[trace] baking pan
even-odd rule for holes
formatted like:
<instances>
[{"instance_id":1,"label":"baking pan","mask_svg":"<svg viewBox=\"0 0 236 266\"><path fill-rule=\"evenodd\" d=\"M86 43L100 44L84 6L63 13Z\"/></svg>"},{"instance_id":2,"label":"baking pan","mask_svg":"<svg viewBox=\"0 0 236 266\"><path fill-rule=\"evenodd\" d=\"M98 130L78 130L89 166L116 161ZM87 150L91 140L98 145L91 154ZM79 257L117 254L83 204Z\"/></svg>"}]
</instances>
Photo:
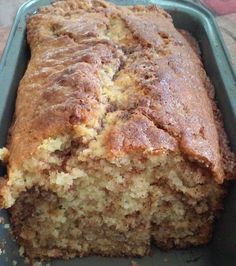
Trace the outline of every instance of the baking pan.
<instances>
[{"instance_id":1,"label":"baking pan","mask_svg":"<svg viewBox=\"0 0 236 266\"><path fill-rule=\"evenodd\" d=\"M177 27L189 31L198 41L201 49L203 61L208 74L212 81L215 87L218 104L221 110L232 149L236 152L236 76L220 34L212 16L208 10L189 1L161 0L144 1L126 0L113 0L112 2L123 5L144 4L158 4L171 14ZM209 245L202 247L183 250L173 250L165 252L153 247L153 255L142 258L105 258L96 256L92 256L85 258L76 258L68 261L56 260L50 262L50 266L96 266L117 266L119 265L128 266L132 265L132 261L136 262L139 266L192 266L236 266L236 184L230 184L229 194L225 201L225 208L220 218L216 223L213 238ZM31 0L24 4L18 12L0 63L0 147L5 146L6 140L7 132L11 122L14 110L16 92L19 82L23 75L30 57L30 52L26 42L26 25L25 21L28 14L32 14L41 6L49 4L51 0ZM5 248L0 251L0 266L16 265L21 266L26 265L24 259L19 256L19 248L13 239L6 225L0 224L0 241L5 241ZM7 211L1 209L0 216L5 218L5 223L8 223ZM5 169L1 169L2 173Z\"/></svg>"}]
</instances>

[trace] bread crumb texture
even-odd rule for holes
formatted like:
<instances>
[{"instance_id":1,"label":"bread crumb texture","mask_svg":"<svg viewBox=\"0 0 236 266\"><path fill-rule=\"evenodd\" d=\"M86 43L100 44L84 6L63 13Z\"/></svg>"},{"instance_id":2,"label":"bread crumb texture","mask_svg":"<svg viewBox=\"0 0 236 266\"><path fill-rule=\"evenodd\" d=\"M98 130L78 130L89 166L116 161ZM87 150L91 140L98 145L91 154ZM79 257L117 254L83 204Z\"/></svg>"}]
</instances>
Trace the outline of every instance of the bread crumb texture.
<instances>
[{"instance_id":1,"label":"bread crumb texture","mask_svg":"<svg viewBox=\"0 0 236 266\"><path fill-rule=\"evenodd\" d=\"M20 252L32 259L67 258L97 254L105 256L141 256L149 254L151 241L163 249L188 247L206 244L211 237L213 220L222 207L221 202L225 192L222 184L224 179L232 177L235 171L235 158L229 149L219 113L214 100L214 90L204 70L196 41L186 32L175 29L169 14L155 6L138 6L122 7L98 0L62 0L42 8L27 20L27 37L31 52L31 58L18 90L15 115L8 142L9 157L6 149L0 150L1 158L7 162L8 176L0 181L0 204L11 212L11 228L22 248Z\"/></svg>"}]
</instances>

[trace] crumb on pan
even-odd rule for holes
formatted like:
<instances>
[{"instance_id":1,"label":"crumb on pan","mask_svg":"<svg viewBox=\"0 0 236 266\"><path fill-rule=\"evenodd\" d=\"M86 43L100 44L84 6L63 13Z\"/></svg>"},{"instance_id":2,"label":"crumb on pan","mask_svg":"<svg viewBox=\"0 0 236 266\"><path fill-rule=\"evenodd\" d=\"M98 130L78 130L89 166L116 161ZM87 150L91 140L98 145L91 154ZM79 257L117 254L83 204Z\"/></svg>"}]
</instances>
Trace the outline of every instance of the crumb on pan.
<instances>
[{"instance_id":1,"label":"crumb on pan","mask_svg":"<svg viewBox=\"0 0 236 266\"><path fill-rule=\"evenodd\" d=\"M131 266L139 266L139 264L136 262L132 260L131 262ZM142 265L140 265L140 266L141 266Z\"/></svg>"},{"instance_id":2,"label":"crumb on pan","mask_svg":"<svg viewBox=\"0 0 236 266\"><path fill-rule=\"evenodd\" d=\"M1 148L0 151L0 161L2 161L6 163L7 161L8 163L9 155L9 150L6 148Z\"/></svg>"}]
</instances>

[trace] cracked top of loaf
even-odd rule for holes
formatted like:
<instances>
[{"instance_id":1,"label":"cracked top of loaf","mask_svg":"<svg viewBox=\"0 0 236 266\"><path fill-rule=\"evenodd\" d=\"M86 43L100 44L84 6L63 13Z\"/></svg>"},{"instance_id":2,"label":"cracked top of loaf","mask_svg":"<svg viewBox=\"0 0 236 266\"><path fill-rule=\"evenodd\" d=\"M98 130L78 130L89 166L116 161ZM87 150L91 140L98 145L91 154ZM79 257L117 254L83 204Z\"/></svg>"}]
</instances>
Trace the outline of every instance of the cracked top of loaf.
<instances>
[{"instance_id":1,"label":"cracked top of loaf","mask_svg":"<svg viewBox=\"0 0 236 266\"><path fill-rule=\"evenodd\" d=\"M51 6L41 8L37 13L29 17L27 23L27 37L31 52L31 58L26 72L19 86L16 106L15 119L11 129L8 147L10 152L9 167L16 168L33 155L43 140L67 133L76 135L87 145L95 140L107 159L131 153L158 153L168 151L179 152L190 160L210 169L218 183L233 172L234 158L229 150L225 135L213 97L213 90L202 64L196 43L190 35L175 28L169 14L155 6L122 7L98 0L66 0L54 2Z\"/></svg>"}]
</instances>

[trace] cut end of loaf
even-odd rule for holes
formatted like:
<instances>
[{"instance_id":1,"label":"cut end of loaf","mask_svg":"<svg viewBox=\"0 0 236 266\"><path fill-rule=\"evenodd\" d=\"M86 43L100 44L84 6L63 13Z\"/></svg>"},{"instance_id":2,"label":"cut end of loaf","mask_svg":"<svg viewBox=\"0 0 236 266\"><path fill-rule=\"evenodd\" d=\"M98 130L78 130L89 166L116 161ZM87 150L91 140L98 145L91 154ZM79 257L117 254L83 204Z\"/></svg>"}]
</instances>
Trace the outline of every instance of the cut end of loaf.
<instances>
[{"instance_id":1,"label":"cut end of loaf","mask_svg":"<svg viewBox=\"0 0 236 266\"><path fill-rule=\"evenodd\" d=\"M45 140L39 147L37 154L30 161L26 161L21 172L16 172L15 180L19 180L18 189L24 188L24 192L12 191L12 193L17 199L14 205L10 210L13 230L18 240L25 248L26 255L32 258L40 257L44 259L61 257L65 258L95 254L114 256L142 256L149 254L151 241L165 249L174 247L181 248L204 244L208 242L211 236L211 230L216 211L222 207L218 204L225 191L214 181L209 171L185 160L178 152L170 151L163 151L157 154L135 153L123 156L107 157L107 153L98 149L93 150L94 143L82 148L78 140L69 135L65 135Z\"/></svg>"}]
</instances>

